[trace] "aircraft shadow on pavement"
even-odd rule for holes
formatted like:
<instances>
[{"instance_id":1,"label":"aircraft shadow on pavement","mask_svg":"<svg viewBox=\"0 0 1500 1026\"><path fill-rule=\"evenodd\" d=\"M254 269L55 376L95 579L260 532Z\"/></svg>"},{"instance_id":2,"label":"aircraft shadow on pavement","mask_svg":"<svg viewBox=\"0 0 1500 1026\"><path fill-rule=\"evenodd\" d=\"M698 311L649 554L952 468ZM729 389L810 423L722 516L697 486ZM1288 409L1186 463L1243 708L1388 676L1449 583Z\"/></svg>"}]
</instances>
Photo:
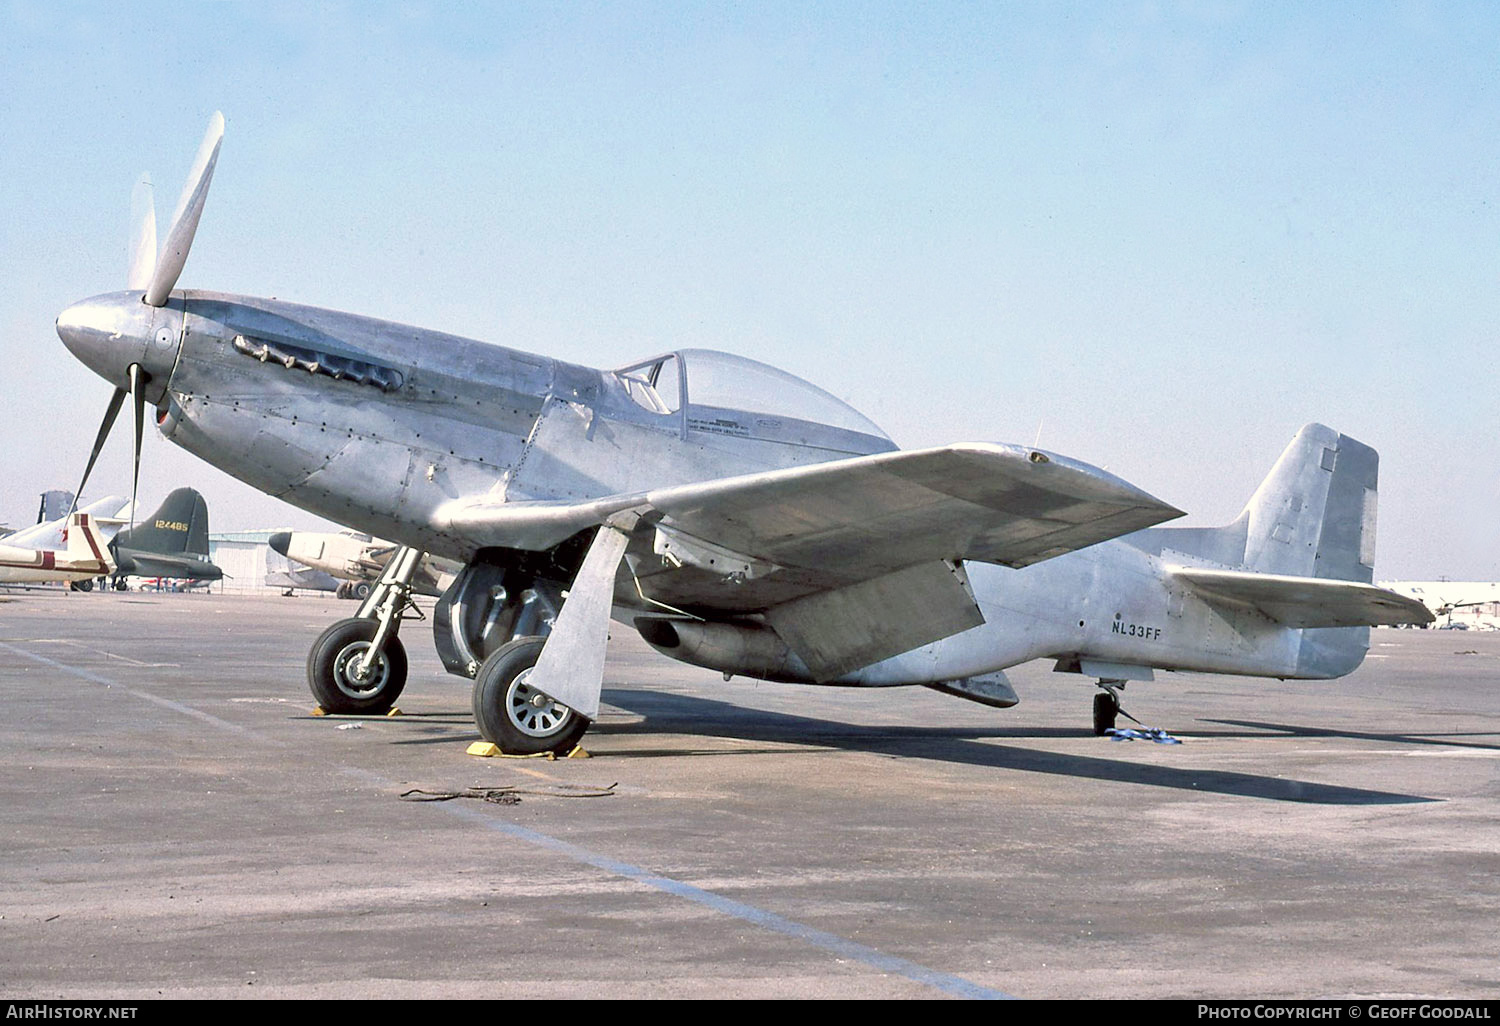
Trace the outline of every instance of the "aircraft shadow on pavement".
<instances>
[{"instance_id":1,"label":"aircraft shadow on pavement","mask_svg":"<svg viewBox=\"0 0 1500 1026\"><path fill-rule=\"evenodd\" d=\"M1254 737L1270 732L1290 737L1313 738L1337 738L1355 740L1376 741L1384 743L1441 746L1500 751L1500 745L1461 739L1474 738L1496 738L1494 731L1451 732L1382 733L1289 724L1235 720L1205 720L1204 722L1242 728L1246 728L1246 732L1204 732L1210 736Z\"/></svg>"},{"instance_id":2,"label":"aircraft shadow on pavement","mask_svg":"<svg viewBox=\"0 0 1500 1026\"><path fill-rule=\"evenodd\" d=\"M753 741L819 745L847 750L996 768L1297 803L1359 806L1426 803L1439 800L1425 796L1318 783L1239 772L1142 764L1124 760L1041 751L983 741L1008 735L1004 732L944 727L861 726L744 707L694 696L635 690L607 689L603 697L609 704L646 717L643 723L597 725L592 732L601 735L669 731ZM1063 736L1079 736L1077 731L1063 731ZM1115 744L1099 738L1100 745Z\"/></svg>"}]
</instances>

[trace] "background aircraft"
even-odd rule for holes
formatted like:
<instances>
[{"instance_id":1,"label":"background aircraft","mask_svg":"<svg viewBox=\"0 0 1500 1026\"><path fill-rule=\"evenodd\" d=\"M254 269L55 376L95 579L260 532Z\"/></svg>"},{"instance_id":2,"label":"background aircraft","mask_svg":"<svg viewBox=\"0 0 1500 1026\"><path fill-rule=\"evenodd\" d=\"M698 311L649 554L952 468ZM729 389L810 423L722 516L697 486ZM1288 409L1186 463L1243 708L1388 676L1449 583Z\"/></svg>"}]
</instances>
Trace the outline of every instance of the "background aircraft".
<instances>
[{"instance_id":1,"label":"background aircraft","mask_svg":"<svg viewBox=\"0 0 1500 1026\"><path fill-rule=\"evenodd\" d=\"M1453 613L1465 610L1474 610L1493 605L1491 612L1500 612L1500 582L1448 581L1400 581L1396 582L1383 582L1382 586L1396 593L1409 596L1424 604L1435 617L1445 618L1448 625L1453 623Z\"/></svg>"},{"instance_id":2,"label":"background aircraft","mask_svg":"<svg viewBox=\"0 0 1500 1026\"><path fill-rule=\"evenodd\" d=\"M70 515L63 549L34 548L13 544L9 537L0 546L0 583L84 582L107 575L113 567L108 549L91 514L81 512Z\"/></svg>"},{"instance_id":3,"label":"background aircraft","mask_svg":"<svg viewBox=\"0 0 1500 1026\"><path fill-rule=\"evenodd\" d=\"M71 493L47 493L66 495L67 499L62 505L62 514L14 532L5 538L6 544L37 549L60 549L65 547L65 527L67 507L72 503ZM88 513L104 541L109 542L129 520L129 502L121 496L107 496L78 508L75 512Z\"/></svg>"},{"instance_id":4,"label":"background aircraft","mask_svg":"<svg viewBox=\"0 0 1500 1026\"><path fill-rule=\"evenodd\" d=\"M109 546L115 562L114 588L124 591L126 578L131 576L180 579L186 581L209 582L223 578L223 571L208 559L208 514L205 499L193 489L184 487L171 492L156 512L132 528L119 532Z\"/></svg>"},{"instance_id":5,"label":"background aircraft","mask_svg":"<svg viewBox=\"0 0 1500 1026\"><path fill-rule=\"evenodd\" d=\"M376 712L389 708L407 678L399 628L422 551L461 561L465 568L434 609L434 641L448 670L474 677L473 706L481 734L513 753L569 749L598 713L609 617L631 623L662 653L732 674L847 686L925 685L992 706L1016 702L1003 668L1040 657L1099 681L1094 729L1113 723L1120 686L1163 669L1320 679L1349 673L1365 656L1369 625L1430 620L1421 604L1372 586L1377 458L1373 449L1318 424L1300 431L1237 520L1224 527L1147 530L1181 512L1104 470L1033 447L972 442L903 452L869 419L822 389L770 366L722 353L680 349L610 372L451 335L270 299L176 289L221 148L223 117L213 117L162 248L136 244L125 291L97 296L63 310L56 331L74 355L115 386L94 454L128 394L139 426L149 404L165 437L242 480L308 510L404 544L357 615L332 625L314 644L307 665L312 692L333 712ZM147 206L135 238L155 240L155 218Z\"/></svg>"},{"instance_id":6,"label":"background aircraft","mask_svg":"<svg viewBox=\"0 0 1500 1026\"><path fill-rule=\"evenodd\" d=\"M5 536L4 544L13 548L39 550L64 550L67 546L67 533L64 528L74 499L73 493L65 491L50 491L42 494L38 523ZM108 496L84 506L76 512L88 514L100 537L107 544L129 519L129 503L121 496ZM94 576L82 577L71 575L66 578L50 578L49 580L67 580L72 591L92 591L94 584Z\"/></svg>"},{"instance_id":7,"label":"background aircraft","mask_svg":"<svg viewBox=\"0 0 1500 1026\"><path fill-rule=\"evenodd\" d=\"M340 597L351 597L344 592L353 582L338 579L323 571L310 567L289 565L282 569L267 569L265 583L269 586L282 588L286 594L296 590L306 590L336 593Z\"/></svg>"},{"instance_id":8,"label":"background aircraft","mask_svg":"<svg viewBox=\"0 0 1500 1026\"><path fill-rule=\"evenodd\" d=\"M338 589L341 597L366 598L399 547L397 543L374 538L363 532L345 530L332 533L308 532L280 532L269 537L269 548L292 560L349 583L354 587ZM410 583L414 591L431 596L441 596L463 567L455 561L426 555L419 563Z\"/></svg>"}]
</instances>

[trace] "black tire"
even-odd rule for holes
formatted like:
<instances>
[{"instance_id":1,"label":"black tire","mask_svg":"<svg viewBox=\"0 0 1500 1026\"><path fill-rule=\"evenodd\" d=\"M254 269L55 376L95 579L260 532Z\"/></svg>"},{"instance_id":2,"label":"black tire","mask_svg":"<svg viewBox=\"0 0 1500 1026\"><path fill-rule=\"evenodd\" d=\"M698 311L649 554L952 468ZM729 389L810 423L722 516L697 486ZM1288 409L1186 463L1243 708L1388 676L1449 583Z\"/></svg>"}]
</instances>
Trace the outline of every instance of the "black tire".
<instances>
[{"instance_id":1,"label":"black tire","mask_svg":"<svg viewBox=\"0 0 1500 1026\"><path fill-rule=\"evenodd\" d=\"M378 622L367 619L351 618L336 622L323 632L311 647L307 662L308 682L313 695L323 709L331 713L361 715L380 715L391 709L407 681L408 661L402 642L393 634L387 638L381 658L370 679L362 684L346 669L350 659L368 650L378 628Z\"/></svg>"},{"instance_id":2,"label":"black tire","mask_svg":"<svg viewBox=\"0 0 1500 1026\"><path fill-rule=\"evenodd\" d=\"M127 582L125 577L116 577L113 581L113 589L118 592L123 592L127 590Z\"/></svg>"},{"instance_id":3,"label":"black tire","mask_svg":"<svg viewBox=\"0 0 1500 1026\"><path fill-rule=\"evenodd\" d=\"M370 596L372 589L372 584L367 581L361 581L352 584L351 589L351 594L353 598L362 602Z\"/></svg>"},{"instance_id":4,"label":"black tire","mask_svg":"<svg viewBox=\"0 0 1500 1026\"><path fill-rule=\"evenodd\" d=\"M92 579L77 580L70 583L70 590L81 592L91 592L95 584Z\"/></svg>"},{"instance_id":5,"label":"black tire","mask_svg":"<svg viewBox=\"0 0 1500 1026\"><path fill-rule=\"evenodd\" d=\"M1119 710L1118 702L1113 695L1106 692L1094 695L1093 714L1093 729L1096 736L1104 736L1109 729L1114 728Z\"/></svg>"},{"instance_id":6,"label":"black tire","mask_svg":"<svg viewBox=\"0 0 1500 1026\"><path fill-rule=\"evenodd\" d=\"M567 707L549 700L527 687L524 676L537 662L545 640L541 637L524 637L510 641L487 658L476 675L472 693L473 712L480 734L508 755L529 755L550 752L565 755L576 747L590 725L590 721Z\"/></svg>"}]
</instances>

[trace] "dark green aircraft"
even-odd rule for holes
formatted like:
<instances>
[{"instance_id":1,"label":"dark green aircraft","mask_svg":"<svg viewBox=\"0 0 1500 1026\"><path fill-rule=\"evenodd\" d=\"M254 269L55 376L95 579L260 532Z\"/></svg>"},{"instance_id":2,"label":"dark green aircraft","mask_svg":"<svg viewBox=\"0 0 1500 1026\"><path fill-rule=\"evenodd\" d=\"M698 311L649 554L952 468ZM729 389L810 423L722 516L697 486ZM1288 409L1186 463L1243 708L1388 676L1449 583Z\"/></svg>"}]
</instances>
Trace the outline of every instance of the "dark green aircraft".
<instances>
[{"instance_id":1,"label":"dark green aircraft","mask_svg":"<svg viewBox=\"0 0 1500 1026\"><path fill-rule=\"evenodd\" d=\"M196 582L208 582L221 579L224 571L208 560L208 515L206 503L201 494L191 488L183 487L172 491L156 512L130 529L120 531L109 546L116 564L113 578L115 590L124 590L128 576L172 578Z\"/></svg>"}]
</instances>

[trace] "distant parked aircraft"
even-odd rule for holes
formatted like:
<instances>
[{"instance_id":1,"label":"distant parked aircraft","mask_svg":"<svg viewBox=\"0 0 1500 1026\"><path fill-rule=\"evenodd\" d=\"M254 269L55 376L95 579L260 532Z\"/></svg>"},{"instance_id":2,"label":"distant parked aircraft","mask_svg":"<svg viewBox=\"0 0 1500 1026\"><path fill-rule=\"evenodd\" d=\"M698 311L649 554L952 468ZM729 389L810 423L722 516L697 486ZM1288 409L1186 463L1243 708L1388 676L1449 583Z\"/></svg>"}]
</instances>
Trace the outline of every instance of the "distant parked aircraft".
<instances>
[{"instance_id":1,"label":"distant parked aircraft","mask_svg":"<svg viewBox=\"0 0 1500 1026\"><path fill-rule=\"evenodd\" d=\"M376 538L363 532L345 530L336 533L280 532L269 537L271 549L292 560L353 584L347 591L349 597L365 599L399 547L396 543ZM462 569L462 563L428 555L420 561L411 581L412 590L431 596L441 596Z\"/></svg>"},{"instance_id":2,"label":"distant parked aircraft","mask_svg":"<svg viewBox=\"0 0 1500 1026\"><path fill-rule=\"evenodd\" d=\"M155 513L132 528L120 532L109 545L117 565L114 575L114 588L125 590L125 578L132 576L183 579L193 581L210 582L223 578L223 571L208 559L208 514L205 499L192 488L174 489Z\"/></svg>"},{"instance_id":3,"label":"distant parked aircraft","mask_svg":"<svg viewBox=\"0 0 1500 1026\"><path fill-rule=\"evenodd\" d=\"M23 550L58 551L67 549L66 512L73 502L73 493L64 491L51 491L43 494L38 523L7 535L4 539L5 546ZM129 509L126 500L119 496L108 496L85 506L76 512L89 514L101 540L107 545L127 521ZM103 577L103 573L89 576L48 577L47 581L67 581L73 591L91 591L96 577ZM49 518L47 513L59 510L59 515ZM6 580L0 573L0 580Z\"/></svg>"},{"instance_id":4,"label":"distant parked aircraft","mask_svg":"<svg viewBox=\"0 0 1500 1026\"><path fill-rule=\"evenodd\" d=\"M0 547L0 583L37 583L61 581L83 582L107 575L113 567L109 551L91 514L80 512L71 515L68 522L67 538L63 550L12 545L9 538Z\"/></svg>"},{"instance_id":5,"label":"distant parked aircraft","mask_svg":"<svg viewBox=\"0 0 1500 1026\"><path fill-rule=\"evenodd\" d=\"M1382 582L1381 586L1393 592L1413 598L1424 604L1435 617L1447 617L1450 622L1454 612L1464 609L1473 609L1492 604L1500 609L1500 582L1410 581Z\"/></svg>"},{"instance_id":6,"label":"distant parked aircraft","mask_svg":"<svg viewBox=\"0 0 1500 1026\"><path fill-rule=\"evenodd\" d=\"M65 516L60 515L51 519L42 519L37 523L6 536L5 541L8 545L39 549L65 549ZM105 543L110 542L128 521L129 513L128 502L123 497L111 495L79 508L76 512L89 514ZM64 513L71 500L71 496L63 505Z\"/></svg>"}]
</instances>

